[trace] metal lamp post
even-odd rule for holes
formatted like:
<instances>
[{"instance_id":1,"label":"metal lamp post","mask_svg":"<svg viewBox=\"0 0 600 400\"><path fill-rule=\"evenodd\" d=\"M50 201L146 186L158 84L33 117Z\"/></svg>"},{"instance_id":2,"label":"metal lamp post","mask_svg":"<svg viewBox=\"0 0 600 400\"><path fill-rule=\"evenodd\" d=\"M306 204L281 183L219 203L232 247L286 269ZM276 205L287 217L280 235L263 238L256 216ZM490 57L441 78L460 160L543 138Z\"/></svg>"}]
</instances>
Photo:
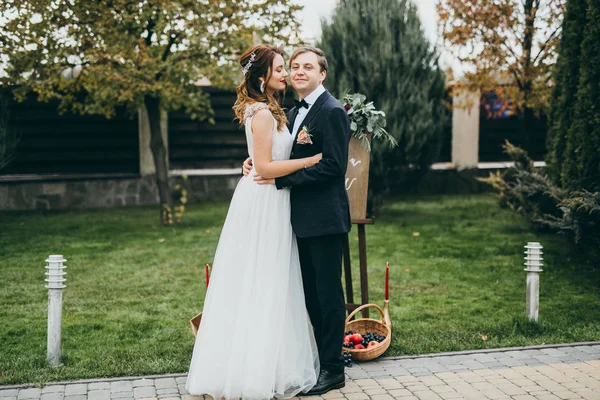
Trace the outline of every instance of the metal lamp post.
<instances>
[{"instance_id":1,"label":"metal lamp post","mask_svg":"<svg viewBox=\"0 0 600 400\"><path fill-rule=\"evenodd\" d=\"M50 255L45 261L47 262L46 271L45 287L48 289L48 325L47 348L47 361L50 366L56 367L60 365L61 343L62 307L62 291L66 286L64 285L66 272L62 271L67 267L62 264L67 260L61 255Z\"/></svg>"},{"instance_id":2,"label":"metal lamp post","mask_svg":"<svg viewBox=\"0 0 600 400\"><path fill-rule=\"evenodd\" d=\"M543 248L539 242L529 242L525 247L525 264L526 268L523 270L527 272L526 297L526 303L527 317L531 320L537 321L539 312L539 273L542 272L541 266L543 265L542 250Z\"/></svg>"}]
</instances>

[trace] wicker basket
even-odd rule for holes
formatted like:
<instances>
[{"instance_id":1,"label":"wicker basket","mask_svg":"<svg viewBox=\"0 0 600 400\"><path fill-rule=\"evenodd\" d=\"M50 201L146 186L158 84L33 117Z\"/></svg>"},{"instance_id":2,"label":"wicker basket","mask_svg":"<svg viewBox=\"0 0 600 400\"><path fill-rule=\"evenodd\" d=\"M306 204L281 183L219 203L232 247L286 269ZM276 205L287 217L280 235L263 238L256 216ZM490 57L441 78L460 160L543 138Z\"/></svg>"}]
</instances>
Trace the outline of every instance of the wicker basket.
<instances>
[{"instance_id":1,"label":"wicker basket","mask_svg":"<svg viewBox=\"0 0 600 400\"><path fill-rule=\"evenodd\" d=\"M378 345L370 348L362 349L343 348L343 351L347 351L351 354L353 359L359 361L366 361L374 359L382 355L389 347L391 343L391 339L392 329L391 320L389 316L389 303L386 299L383 310L375 304L368 304L360 306L351 313L346 320L345 331L353 331L362 335L366 334L366 332L374 332L387 338ZM353 316L365 308L375 308L381 313L381 319L379 320L368 318L363 318L352 321Z\"/></svg>"}]
</instances>

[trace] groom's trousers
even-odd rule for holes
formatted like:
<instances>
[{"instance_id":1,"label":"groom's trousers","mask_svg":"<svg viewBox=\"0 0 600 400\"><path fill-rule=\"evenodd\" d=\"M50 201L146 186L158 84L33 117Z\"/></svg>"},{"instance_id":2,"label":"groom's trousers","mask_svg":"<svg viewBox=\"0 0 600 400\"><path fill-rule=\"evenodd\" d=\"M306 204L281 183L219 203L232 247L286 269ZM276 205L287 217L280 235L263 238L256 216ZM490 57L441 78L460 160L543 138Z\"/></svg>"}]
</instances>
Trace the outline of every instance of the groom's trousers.
<instances>
[{"instance_id":1,"label":"groom's trousers","mask_svg":"<svg viewBox=\"0 0 600 400\"><path fill-rule=\"evenodd\" d=\"M347 233L296 239L297 240L304 288L306 305L314 330L319 353L321 368L333 373L344 372L344 363L341 351L344 334L346 313L343 289L341 280L342 272L342 261L344 246L347 241Z\"/></svg>"}]
</instances>

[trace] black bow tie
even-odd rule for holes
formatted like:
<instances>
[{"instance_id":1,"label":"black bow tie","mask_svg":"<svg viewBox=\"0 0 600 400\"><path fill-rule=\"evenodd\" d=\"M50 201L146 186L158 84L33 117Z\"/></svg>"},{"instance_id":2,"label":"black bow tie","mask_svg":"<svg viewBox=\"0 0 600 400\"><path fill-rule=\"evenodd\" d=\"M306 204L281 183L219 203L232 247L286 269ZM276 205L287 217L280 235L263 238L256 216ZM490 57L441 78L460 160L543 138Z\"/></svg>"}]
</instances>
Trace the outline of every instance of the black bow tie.
<instances>
[{"instance_id":1,"label":"black bow tie","mask_svg":"<svg viewBox=\"0 0 600 400\"><path fill-rule=\"evenodd\" d=\"M294 100L295 104L295 106L299 109L303 107L305 107L307 110L309 107L309 105L304 99L300 101L296 100Z\"/></svg>"}]
</instances>

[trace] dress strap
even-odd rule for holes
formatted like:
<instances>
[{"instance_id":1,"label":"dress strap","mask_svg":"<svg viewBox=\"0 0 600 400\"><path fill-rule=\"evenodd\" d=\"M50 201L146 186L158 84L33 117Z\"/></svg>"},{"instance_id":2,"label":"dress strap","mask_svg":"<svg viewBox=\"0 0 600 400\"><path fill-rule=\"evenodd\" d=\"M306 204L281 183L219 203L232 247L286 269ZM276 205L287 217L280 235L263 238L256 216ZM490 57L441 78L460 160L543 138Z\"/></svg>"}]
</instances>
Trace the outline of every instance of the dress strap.
<instances>
[{"instance_id":1,"label":"dress strap","mask_svg":"<svg viewBox=\"0 0 600 400\"><path fill-rule=\"evenodd\" d=\"M252 118L257 112L264 109L268 109L268 105L265 103L261 102L257 102L246 106L246 108L244 114L244 120L247 120L248 118Z\"/></svg>"}]
</instances>

